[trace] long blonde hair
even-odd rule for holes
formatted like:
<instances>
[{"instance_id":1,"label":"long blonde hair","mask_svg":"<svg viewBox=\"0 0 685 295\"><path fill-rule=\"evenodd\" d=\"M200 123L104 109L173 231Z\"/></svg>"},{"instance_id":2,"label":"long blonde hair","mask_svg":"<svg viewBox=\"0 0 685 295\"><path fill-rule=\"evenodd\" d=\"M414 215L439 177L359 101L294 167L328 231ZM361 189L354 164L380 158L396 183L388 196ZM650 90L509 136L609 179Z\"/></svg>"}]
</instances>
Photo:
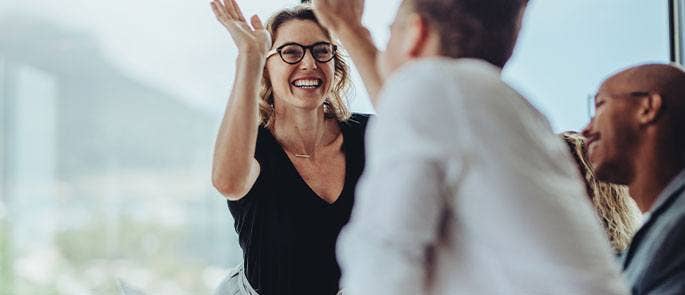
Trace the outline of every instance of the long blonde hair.
<instances>
[{"instance_id":1,"label":"long blonde hair","mask_svg":"<svg viewBox=\"0 0 685 295\"><path fill-rule=\"evenodd\" d=\"M640 219L640 212L636 205L630 196L626 186L600 181L596 179L594 171L587 158L586 139L580 134L573 132L565 132L560 135L568 145L574 158L585 181L588 194L604 226L612 246L616 252L620 252L626 249L639 225Z\"/></svg>"},{"instance_id":2,"label":"long blonde hair","mask_svg":"<svg viewBox=\"0 0 685 295\"><path fill-rule=\"evenodd\" d=\"M327 118L335 118L339 121L346 121L351 115L345 95L350 86L350 72L349 67L339 51L334 54L334 78L332 88L324 103L324 111ZM310 5L306 4L301 4L288 9L284 9L271 16L267 22L266 28L274 41L277 33L280 26L291 20L308 20L320 25ZM269 126L272 122L274 110L274 104L273 89L269 79L265 71L260 84L259 103L260 119L260 123L265 126ZM327 38L332 39L329 32L325 28L321 27Z\"/></svg>"}]
</instances>

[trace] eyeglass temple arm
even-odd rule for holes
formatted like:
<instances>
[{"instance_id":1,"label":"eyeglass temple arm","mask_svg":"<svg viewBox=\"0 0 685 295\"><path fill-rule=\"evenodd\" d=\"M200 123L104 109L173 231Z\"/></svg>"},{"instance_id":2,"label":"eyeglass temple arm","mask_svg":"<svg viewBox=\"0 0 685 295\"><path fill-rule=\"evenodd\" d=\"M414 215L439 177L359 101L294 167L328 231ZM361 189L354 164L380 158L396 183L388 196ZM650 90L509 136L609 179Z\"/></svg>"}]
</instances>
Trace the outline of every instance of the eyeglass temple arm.
<instances>
[{"instance_id":1,"label":"eyeglass temple arm","mask_svg":"<svg viewBox=\"0 0 685 295\"><path fill-rule=\"evenodd\" d=\"M273 49L267 52L266 58L268 59L270 57L278 53L278 49L276 48Z\"/></svg>"}]
</instances>

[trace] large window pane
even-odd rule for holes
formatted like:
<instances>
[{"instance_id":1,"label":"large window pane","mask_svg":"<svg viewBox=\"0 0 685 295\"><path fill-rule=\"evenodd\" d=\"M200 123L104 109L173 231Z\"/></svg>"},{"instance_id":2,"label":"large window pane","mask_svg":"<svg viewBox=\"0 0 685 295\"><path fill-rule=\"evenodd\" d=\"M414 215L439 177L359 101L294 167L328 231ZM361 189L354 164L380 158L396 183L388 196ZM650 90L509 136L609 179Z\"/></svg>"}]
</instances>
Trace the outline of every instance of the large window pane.
<instances>
[{"instance_id":1,"label":"large window pane","mask_svg":"<svg viewBox=\"0 0 685 295\"><path fill-rule=\"evenodd\" d=\"M226 31L216 22L207 2L126 0L113 2L66 0L42 2L11 0L0 2L0 160L0 294L117 294L120 282L153 294L210 294L230 266L240 262L240 253L226 203L211 186L210 173L213 142L232 79L235 50ZM244 10L265 16L274 9L288 3L245 1Z\"/></svg>"},{"instance_id":2,"label":"large window pane","mask_svg":"<svg viewBox=\"0 0 685 295\"><path fill-rule=\"evenodd\" d=\"M591 0L579 0L577 1L531 1L524 26L515 55L504 73L506 79L528 97L548 116L557 131L578 130L586 124L589 118L587 113L587 96L595 91L601 81L615 71L637 63L652 62L669 62L668 1L616 0L597 1Z\"/></svg>"},{"instance_id":3,"label":"large window pane","mask_svg":"<svg viewBox=\"0 0 685 295\"><path fill-rule=\"evenodd\" d=\"M0 168L0 294L117 294L119 281L152 294L209 294L229 267L240 261L240 252L225 202L210 185L210 171L213 142L233 76L236 50L225 30L217 23L206 1L83 1L79 0L35 1L8 0L0 3ZM551 119L558 130L577 129L587 121L585 98L610 72L637 62L668 60L667 10L665 2L628 0L533 1L515 58L505 72L506 79L532 99ZM384 48L397 0L367 2L366 20L380 46ZM258 13L264 19L276 9L299 1L239 1L246 14ZM355 74L355 90L351 99L354 111L372 112L360 78Z\"/></svg>"},{"instance_id":4,"label":"large window pane","mask_svg":"<svg viewBox=\"0 0 685 295\"><path fill-rule=\"evenodd\" d=\"M637 63L652 62L669 62L668 1L619 0L579 0L575 1L531 1L526 16L515 54L503 73L506 80L525 95L542 111L546 114L557 131L578 130L588 121L587 97L596 90L600 82L614 71ZM383 48L388 35L388 26L393 17L394 10L372 1L367 1L365 21L370 26L379 46ZM357 91L357 100L366 93ZM390 7L396 6L400 1L391 1ZM361 87L358 79L357 88Z\"/></svg>"}]
</instances>

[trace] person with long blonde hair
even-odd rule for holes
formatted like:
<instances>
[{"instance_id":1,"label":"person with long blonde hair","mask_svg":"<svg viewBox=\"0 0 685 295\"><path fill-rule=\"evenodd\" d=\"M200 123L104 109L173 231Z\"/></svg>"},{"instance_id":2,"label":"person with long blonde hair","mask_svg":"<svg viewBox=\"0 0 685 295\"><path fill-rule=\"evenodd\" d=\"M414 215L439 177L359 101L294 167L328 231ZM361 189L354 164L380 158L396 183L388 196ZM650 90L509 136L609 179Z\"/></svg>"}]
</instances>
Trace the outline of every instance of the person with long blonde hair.
<instances>
[{"instance_id":1,"label":"person with long blonde hair","mask_svg":"<svg viewBox=\"0 0 685 295\"><path fill-rule=\"evenodd\" d=\"M620 253L626 249L630 243L633 235L639 226L640 222L640 214L639 210L629 194L627 186L600 181L596 179L594 170L590 164L587 158L586 138L575 132L569 132L561 133L561 136L568 145L571 152L578 166L581 176L585 182L588 195L600 218L603 224L611 244L616 253Z\"/></svg>"}]
</instances>

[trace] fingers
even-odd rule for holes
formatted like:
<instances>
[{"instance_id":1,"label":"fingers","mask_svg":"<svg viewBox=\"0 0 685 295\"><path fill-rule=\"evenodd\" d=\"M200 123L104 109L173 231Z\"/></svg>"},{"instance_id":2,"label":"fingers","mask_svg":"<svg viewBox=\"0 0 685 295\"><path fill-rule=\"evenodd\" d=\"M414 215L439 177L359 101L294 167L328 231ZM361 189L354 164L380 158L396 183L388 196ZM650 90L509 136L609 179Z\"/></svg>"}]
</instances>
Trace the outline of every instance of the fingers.
<instances>
[{"instance_id":1,"label":"fingers","mask_svg":"<svg viewBox=\"0 0 685 295\"><path fill-rule=\"evenodd\" d=\"M250 20L253 28L255 30L263 30L265 29L260 19L257 15L253 15Z\"/></svg>"},{"instance_id":2,"label":"fingers","mask_svg":"<svg viewBox=\"0 0 685 295\"><path fill-rule=\"evenodd\" d=\"M223 2L223 6L225 9L226 14L230 17L231 20L241 21L245 21L245 20L237 5L237 3L233 0L220 0Z\"/></svg>"},{"instance_id":3,"label":"fingers","mask_svg":"<svg viewBox=\"0 0 685 295\"><path fill-rule=\"evenodd\" d=\"M228 12L221 0L213 0L209 3L212 9L217 18L224 26L229 32L234 41L238 42L240 36L245 34L241 28L235 20Z\"/></svg>"},{"instance_id":4,"label":"fingers","mask_svg":"<svg viewBox=\"0 0 685 295\"><path fill-rule=\"evenodd\" d=\"M215 0L215 1L220 3L225 15L226 15L227 19L231 20L235 20L237 19L237 15L233 13L233 8L231 3L226 1L227 0Z\"/></svg>"},{"instance_id":5,"label":"fingers","mask_svg":"<svg viewBox=\"0 0 685 295\"><path fill-rule=\"evenodd\" d=\"M246 22L242 12L237 4L236 0L211 0L210 4L214 13L222 22L235 21L242 22Z\"/></svg>"},{"instance_id":6,"label":"fingers","mask_svg":"<svg viewBox=\"0 0 685 295\"><path fill-rule=\"evenodd\" d=\"M228 18L226 14L222 4L217 0L213 0L210 4L211 7L213 12L217 18L221 21L227 20Z\"/></svg>"},{"instance_id":7,"label":"fingers","mask_svg":"<svg viewBox=\"0 0 685 295\"><path fill-rule=\"evenodd\" d=\"M245 21L245 19L241 10L236 1L237 0L226 0L229 1L233 11L235 14L238 20L243 21Z\"/></svg>"}]
</instances>

